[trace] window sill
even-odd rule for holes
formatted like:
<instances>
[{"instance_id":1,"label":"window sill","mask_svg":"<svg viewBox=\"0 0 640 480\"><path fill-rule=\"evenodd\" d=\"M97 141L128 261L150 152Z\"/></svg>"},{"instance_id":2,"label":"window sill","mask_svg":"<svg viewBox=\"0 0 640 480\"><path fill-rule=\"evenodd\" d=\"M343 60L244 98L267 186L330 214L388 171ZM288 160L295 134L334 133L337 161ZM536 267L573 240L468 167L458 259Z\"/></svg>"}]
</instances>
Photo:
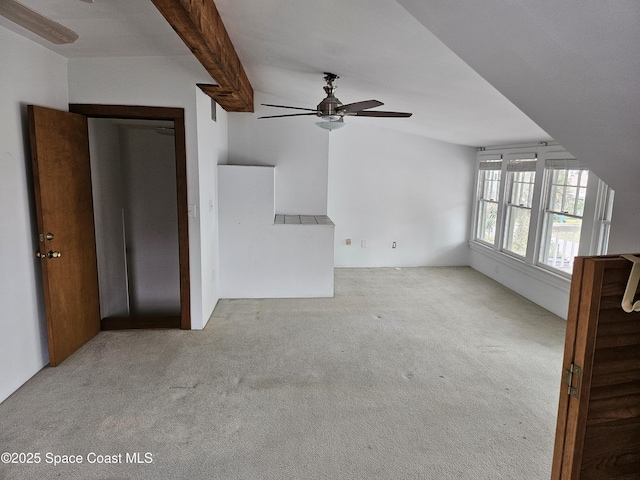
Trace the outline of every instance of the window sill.
<instances>
[{"instance_id":1,"label":"window sill","mask_svg":"<svg viewBox=\"0 0 640 480\"><path fill-rule=\"evenodd\" d=\"M492 248L481 243L472 240L468 242L471 250L490 258L495 261L514 269L534 279L569 293L571 283L571 279L538 266L529 264L524 261L505 253L496 251Z\"/></svg>"}]
</instances>

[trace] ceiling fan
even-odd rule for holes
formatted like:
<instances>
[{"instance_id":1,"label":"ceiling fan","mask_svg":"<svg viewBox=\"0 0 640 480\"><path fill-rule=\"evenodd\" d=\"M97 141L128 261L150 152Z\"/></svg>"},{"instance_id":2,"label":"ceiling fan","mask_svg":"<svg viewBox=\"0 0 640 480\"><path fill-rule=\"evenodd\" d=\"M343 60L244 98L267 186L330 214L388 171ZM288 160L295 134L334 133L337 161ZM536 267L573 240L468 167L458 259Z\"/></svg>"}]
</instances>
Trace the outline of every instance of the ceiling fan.
<instances>
[{"instance_id":1,"label":"ceiling fan","mask_svg":"<svg viewBox=\"0 0 640 480\"><path fill-rule=\"evenodd\" d=\"M331 130L344 126L344 116L350 116L373 117L385 117L406 118L411 117L412 113L368 110L383 105L382 102L375 100L369 100L347 104L343 104L334 94L337 87L332 84L339 77L333 73L325 72L324 75L326 86L323 87L327 95L318 105L316 109L268 104L261 104L270 107L283 108L307 111L311 113L302 113L278 115L266 116L258 117L259 119L314 115L320 117L322 121L316 123L319 127Z\"/></svg>"},{"instance_id":2,"label":"ceiling fan","mask_svg":"<svg viewBox=\"0 0 640 480\"><path fill-rule=\"evenodd\" d=\"M49 18L44 16L15 0L0 0L0 15L5 17L13 22L45 39L50 42L58 45L74 43L78 38L78 34L68 28ZM93 0L81 0L86 3L93 3Z\"/></svg>"}]
</instances>

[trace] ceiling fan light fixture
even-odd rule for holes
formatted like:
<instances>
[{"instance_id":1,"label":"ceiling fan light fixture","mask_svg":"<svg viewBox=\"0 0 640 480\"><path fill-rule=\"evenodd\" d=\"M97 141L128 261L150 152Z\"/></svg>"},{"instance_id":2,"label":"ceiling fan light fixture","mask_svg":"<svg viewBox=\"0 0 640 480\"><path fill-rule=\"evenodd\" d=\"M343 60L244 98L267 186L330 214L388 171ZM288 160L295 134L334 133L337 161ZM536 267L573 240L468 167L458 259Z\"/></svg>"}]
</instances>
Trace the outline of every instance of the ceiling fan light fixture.
<instances>
[{"instance_id":1,"label":"ceiling fan light fixture","mask_svg":"<svg viewBox=\"0 0 640 480\"><path fill-rule=\"evenodd\" d=\"M324 119L328 117L322 117L324 121L320 122L316 122L316 123L319 127L330 131L341 128L345 126L345 124L342 118L340 116L338 120L326 120Z\"/></svg>"}]
</instances>

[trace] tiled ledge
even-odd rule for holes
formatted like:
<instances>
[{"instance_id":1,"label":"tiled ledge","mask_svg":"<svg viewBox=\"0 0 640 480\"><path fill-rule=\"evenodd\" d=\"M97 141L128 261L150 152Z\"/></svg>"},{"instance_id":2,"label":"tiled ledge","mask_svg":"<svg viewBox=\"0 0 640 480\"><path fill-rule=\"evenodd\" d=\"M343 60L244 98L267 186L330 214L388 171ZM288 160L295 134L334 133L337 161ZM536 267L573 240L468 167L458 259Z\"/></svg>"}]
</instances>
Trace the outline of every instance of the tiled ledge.
<instances>
[{"instance_id":1,"label":"tiled ledge","mask_svg":"<svg viewBox=\"0 0 640 480\"><path fill-rule=\"evenodd\" d=\"M334 224L331 220L327 215L290 215L276 214L274 220L274 225L281 225L285 224L290 225L327 225L334 226Z\"/></svg>"}]
</instances>

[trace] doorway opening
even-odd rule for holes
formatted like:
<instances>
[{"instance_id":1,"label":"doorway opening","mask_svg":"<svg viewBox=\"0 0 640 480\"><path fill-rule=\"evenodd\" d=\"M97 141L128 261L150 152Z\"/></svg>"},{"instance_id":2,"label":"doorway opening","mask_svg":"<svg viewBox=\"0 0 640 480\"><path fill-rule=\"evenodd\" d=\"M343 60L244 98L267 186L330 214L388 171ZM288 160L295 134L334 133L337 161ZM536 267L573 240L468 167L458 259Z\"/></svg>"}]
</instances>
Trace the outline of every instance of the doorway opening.
<instances>
[{"instance_id":1,"label":"doorway opening","mask_svg":"<svg viewBox=\"0 0 640 480\"><path fill-rule=\"evenodd\" d=\"M94 205L102 330L141 328L190 328L187 198L186 173L186 158L183 110L170 108L71 104L69 111L88 116Z\"/></svg>"}]
</instances>

